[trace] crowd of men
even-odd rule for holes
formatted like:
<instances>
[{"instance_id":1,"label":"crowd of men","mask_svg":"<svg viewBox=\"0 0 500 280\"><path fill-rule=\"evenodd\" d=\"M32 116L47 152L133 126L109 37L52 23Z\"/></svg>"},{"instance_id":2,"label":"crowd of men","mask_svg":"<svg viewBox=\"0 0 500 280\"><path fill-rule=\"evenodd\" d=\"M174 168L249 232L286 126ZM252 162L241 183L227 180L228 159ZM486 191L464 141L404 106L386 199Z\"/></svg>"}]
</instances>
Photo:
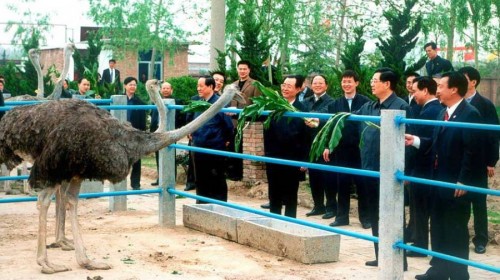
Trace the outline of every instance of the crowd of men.
<instances>
[{"instance_id":1,"label":"crowd of men","mask_svg":"<svg viewBox=\"0 0 500 280\"><path fill-rule=\"evenodd\" d=\"M426 76L408 72L406 86L409 94L407 99L399 98L395 91L399 78L391 68L381 68L376 70L371 80L371 90L376 99L371 100L357 91L359 80L357 73L347 69L342 75L341 83L343 95L335 100L327 94L328 82L323 75L310 76L310 87L306 87L306 79L300 75L288 75L281 85L281 93L286 100L299 111L336 114L343 111L361 115L380 116L381 110L404 110L409 118L446 121L494 124L499 124L495 106L476 91L481 79L479 72L473 67L468 66L455 71L449 61L437 55L436 44L428 43L424 48L430 60L426 64ZM492 131L465 128L419 125L407 126L405 138L406 148L406 173L411 176L485 188L498 160L498 134ZM475 253L485 253L488 240L486 205L486 195L476 193L405 182L410 216L405 231L405 241L423 249L429 249L429 242L434 251L466 259L469 255L469 234L467 225L473 208L475 236L472 240ZM350 225L349 216L351 187L355 185L358 198L358 210L360 223L364 229L371 228L373 236L378 236L380 179L309 169L308 173L314 207L306 216L322 215L325 220L335 217L332 227ZM343 136L335 151L325 150L318 163L368 170L380 171L380 130L363 122L348 121L342 131ZM269 129L264 130L264 150L266 156L284 159L306 161L311 142L324 123L318 119L306 120L285 117L278 120L272 120ZM269 205L262 205L274 213L296 218L298 185L306 168L267 163L266 167L269 189ZM469 279L467 266L433 257L428 272L417 275L415 279ZM212 158L210 165L201 165L211 170L212 184L203 187L218 189L222 193L212 197L227 200L227 185L218 176L222 171ZM253 87L248 95L250 63L243 61L238 64L238 73L245 78L235 82L247 98L247 104L251 104L251 97L260 93ZM225 150L235 135L221 133L229 130L226 114L221 114L219 125L220 144L216 149ZM215 86L211 78L201 78L202 88ZM374 243L376 260L365 262L369 266L378 266L378 245ZM426 257L409 250L406 254L403 269L407 269L406 257ZM213 188L214 183L219 181L222 187ZM196 191L199 195L207 194L206 190ZM199 84L198 91L202 97Z\"/></svg>"}]
</instances>

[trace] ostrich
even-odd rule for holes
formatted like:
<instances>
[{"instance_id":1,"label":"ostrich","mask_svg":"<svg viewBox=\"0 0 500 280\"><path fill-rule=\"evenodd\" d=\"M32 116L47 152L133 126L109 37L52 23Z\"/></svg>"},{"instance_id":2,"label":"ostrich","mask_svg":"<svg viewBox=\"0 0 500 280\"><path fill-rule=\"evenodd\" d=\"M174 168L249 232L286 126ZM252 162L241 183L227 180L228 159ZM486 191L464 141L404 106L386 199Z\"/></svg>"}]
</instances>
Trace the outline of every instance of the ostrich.
<instances>
[{"instance_id":1,"label":"ostrich","mask_svg":"<svg viewBox=\"0 0 500 280\"><path fill-rule=\"evenodd\" d=\"M64 79L67 75L69 71L70 61L72 55L75 49L75 45L72 43L68 43L64 49L64 53L63 68L61 73L59 77L56 82L53 92L45 99L44 96L44 87L42 70L40 64L40 50L36 49L30 49L28 53L29 58L35 69L37 73L38 83L36 93L37 91L37 96L27 95L28 94L12 97L7 100L12 101L35 100L51 100L49 99L58 100L62 92L62 87Z\"/></svg>"},{"instance_id":2,"label":"ostrich","mask_svg":"<svg viewBox=\"0 0 500 280\"><path fill-rule=\"evenodd\" d=\"M0 163L5 163L10 169L17 165L24 159L33 162L29 182L32 188L38 190L39 224L37 254L37 262L42 268L42 273L54 273L70 270L66 266L54 264L48 261L46 243L47 213L53 193L59 192L63 197L62 201L67 203L73 233L76 258L79 265L87 269L110 269L109 265L90 260L86 254L77 219L78 194L81 182L86 179L95 180L108 180L114 183L124 180L128 174L133 163L145 155L164 148L196 130L212 117L226 104L231 100L237 90L234 86L227 86L222 97L198 118L184 127L171 131L163 131L166 115L166 110L159 94L159 83L155 80L150 80L145 84L151 98L158 108L160 119L159 129L153 133L138 130L127 124L122 124L107 112L88 102L76 98L18 107L8 112L0 122ZM65 181L70 184L60 186Z\"/></svg>"}]
</instances>

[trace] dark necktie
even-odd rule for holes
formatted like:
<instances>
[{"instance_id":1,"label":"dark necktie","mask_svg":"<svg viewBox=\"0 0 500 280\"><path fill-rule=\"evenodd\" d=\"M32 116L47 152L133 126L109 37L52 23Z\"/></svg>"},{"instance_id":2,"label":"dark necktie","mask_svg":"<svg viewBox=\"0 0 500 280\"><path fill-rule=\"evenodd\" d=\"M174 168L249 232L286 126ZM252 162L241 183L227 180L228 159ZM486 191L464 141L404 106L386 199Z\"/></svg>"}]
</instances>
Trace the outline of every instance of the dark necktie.
<instances>
[{"instance_id":1,"label":"dark necktie","mask_svg":"<svg viewBox=\"0 0 500 280\"><path fill-rule=\"evenodd\" d=\"M444 121L448 121L449 119L449 115L447 111L445 111L444 117Z\"/></svg>"}]
</instances>

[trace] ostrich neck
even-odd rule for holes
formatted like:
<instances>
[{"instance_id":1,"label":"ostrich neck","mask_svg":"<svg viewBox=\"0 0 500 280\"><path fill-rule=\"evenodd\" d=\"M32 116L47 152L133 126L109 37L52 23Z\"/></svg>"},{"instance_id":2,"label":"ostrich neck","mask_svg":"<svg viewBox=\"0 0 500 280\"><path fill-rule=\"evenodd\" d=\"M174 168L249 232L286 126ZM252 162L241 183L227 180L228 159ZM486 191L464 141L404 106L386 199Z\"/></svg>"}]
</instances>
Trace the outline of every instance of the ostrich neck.
<instances>
[{"instance_id":1,"label":"ostrich neck","mask_svg":"<svg viewBox=\"0 0 500 280\"><path fill-rule=\"evenodd\" d=\"M157 105L159 112L159 129L153 134L155 135L154 140L144 145L144 149L145 154L157 151L165 147L178 141L189 134L193 133L214 116L227 104L232 100L237 90L226 90L216 102L207 110L198 117L188 124L178 129L170 131L161 131L162 128L165 127L166 119L165 107ZM156 104L157 100L153 99Z\"/></svg>"}]
</instances>

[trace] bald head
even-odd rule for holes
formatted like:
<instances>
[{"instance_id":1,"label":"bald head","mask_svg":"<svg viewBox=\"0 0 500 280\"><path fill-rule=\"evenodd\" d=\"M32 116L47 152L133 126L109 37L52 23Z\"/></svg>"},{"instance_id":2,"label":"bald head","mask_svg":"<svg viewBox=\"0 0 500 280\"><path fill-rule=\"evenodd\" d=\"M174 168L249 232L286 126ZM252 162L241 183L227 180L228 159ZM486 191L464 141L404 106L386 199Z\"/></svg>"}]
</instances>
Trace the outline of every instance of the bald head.
<instances>
[{"instance_id":1,"label":"bald head","mask_svg":"<svg viewBox=\"0 0 500 280\"><path fill-rule=\"evenodd\" d=\"M163 82L161 86L161 94L163 98L171 98L173 91L171 84L167 82Z\"/></svg>"}]
</instances>

